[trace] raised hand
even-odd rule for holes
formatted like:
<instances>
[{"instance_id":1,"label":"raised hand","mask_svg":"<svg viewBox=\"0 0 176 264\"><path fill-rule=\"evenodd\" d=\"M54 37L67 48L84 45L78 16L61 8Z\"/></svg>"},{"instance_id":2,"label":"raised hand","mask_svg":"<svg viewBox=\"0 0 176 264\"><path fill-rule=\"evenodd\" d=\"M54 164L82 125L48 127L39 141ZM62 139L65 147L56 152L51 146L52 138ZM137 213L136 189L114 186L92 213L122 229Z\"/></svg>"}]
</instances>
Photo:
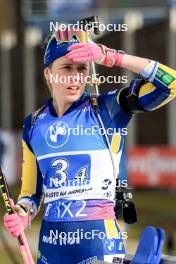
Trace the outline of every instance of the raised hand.
<instances>
[{"instance_id":1,"label":"raised hand","mask_svg":"<svg viewBox=\"0 0 176 264\"><path fill-rule=\"evenodd\" d=\"M117 66L121 67L121 62L124 54L121 53L113 49L110 49L103 45L98 45L94 43L78 43L70 46L68 49L70 52L65 55L66 58L76 62L90 62L95 61L96 63L104 65L108 67Z\"/></svg>"}]
</instances>

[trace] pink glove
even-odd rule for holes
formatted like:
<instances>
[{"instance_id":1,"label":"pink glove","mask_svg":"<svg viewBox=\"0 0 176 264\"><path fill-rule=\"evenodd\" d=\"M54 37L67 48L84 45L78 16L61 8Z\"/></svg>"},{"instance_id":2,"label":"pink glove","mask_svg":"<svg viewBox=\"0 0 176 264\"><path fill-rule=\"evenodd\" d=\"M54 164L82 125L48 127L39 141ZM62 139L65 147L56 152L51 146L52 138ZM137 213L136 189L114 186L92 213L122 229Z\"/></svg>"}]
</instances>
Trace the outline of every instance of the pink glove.
<instances>
[{"instance_id":1,"label":"pink glove","mask_svg":"<svg viewBox=\"0 0 176 264\"><path fill-rule=\"evenodd\" d=\"M14 207L15 211L17 211L16 213L9 215L10 214L5 214L4 217L4 225L5 227L10 233L13 237L18 237L20 234L21 230L24 230L30 224L31 218L29 214L29 212L25 212L22 208L17 205L17 206Z\"/></svg>"},{"instance_id":2,"label":"pink glove","mask_svg":"<svg viewBox=\"0 0 176 264\"><path fill-rule=\"evenodd\" d=\"M119 52L114 49L110 49L105 46L100 44L98 45L94 43L78 43L70 46L68 49L70 52L65 55L66 58L72 60L76 62L82 62L95 61L96 63L104 65L110 67L114 66L118 66L121 67L122 61L124 54L124 53Z\"/></svg>"}]
</instances>

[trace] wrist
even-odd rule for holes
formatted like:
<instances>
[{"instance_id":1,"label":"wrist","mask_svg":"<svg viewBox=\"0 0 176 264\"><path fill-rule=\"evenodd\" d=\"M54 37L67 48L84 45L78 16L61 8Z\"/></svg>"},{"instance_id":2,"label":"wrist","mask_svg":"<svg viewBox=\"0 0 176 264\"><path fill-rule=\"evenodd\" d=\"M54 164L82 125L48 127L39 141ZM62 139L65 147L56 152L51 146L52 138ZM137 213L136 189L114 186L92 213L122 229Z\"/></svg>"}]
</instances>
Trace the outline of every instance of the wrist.
<instances>
[{"instance_id":1,"label":"wrist","mask_svg":"<svg viewBox=\"0 0 176 264\"><path fill-rule=\"evenodd\" d=\"M17 204L15 207L15 209L20 217L22 217L22 220L23 218L27 226L29 226L31 222L32 216L34 212L33 208L32 207L32 206L24 204Z\"/></svg>"},{"instance_id":2,"label":"wrist","mask_svg":"<svg viewBox=\"0 0 176 264\"><path fill-rule=\"evenodd\" d=\"M31 226L30 223L31 225L31 220L30 209L29 207L24 205L25 204L17 204L15 207L15 211L17 212L19 217L20 217L23 228L26 229L26 228Z\"/></svg>"},{"instance_id":3,"label":"wrist","mask_svg":"<svg viewBox=\"0 0 176 264\"><path fill-rule=\"evenodd\" d=\"M99 44L97 45L101 48L102 52L102 54L101 58L96 62L99 64L106 65L104 66L111 67L116 66L121 67L122 63L122 60L125 54L125 52L121 50L116 51L115 49L107 48L106 46Z\"/></svg>"},{"instance_id":4,"label":"wrist","mask_svg":"<svg viewBox=\"0 0 176 264\"><path fill-rule=\"evenodd\" d=\"M114 66L122 67L122 61L124 57L125 53L126 52L122 50L118 50L116 53L115 61L115 65Z\"/></svg>"},{"instance_id":5,"label":"wrist","mask_svg":"<svg viewBox=\"0 0 176 264\"><path fill-rule=\"evenodd\" d=\"M150 81L151 82L152 82L154 78L158 68L158 62L156 61L150 60L143 70L139 72L139 74L141 77L146 79Z\"/></svg>"}]
</instances>

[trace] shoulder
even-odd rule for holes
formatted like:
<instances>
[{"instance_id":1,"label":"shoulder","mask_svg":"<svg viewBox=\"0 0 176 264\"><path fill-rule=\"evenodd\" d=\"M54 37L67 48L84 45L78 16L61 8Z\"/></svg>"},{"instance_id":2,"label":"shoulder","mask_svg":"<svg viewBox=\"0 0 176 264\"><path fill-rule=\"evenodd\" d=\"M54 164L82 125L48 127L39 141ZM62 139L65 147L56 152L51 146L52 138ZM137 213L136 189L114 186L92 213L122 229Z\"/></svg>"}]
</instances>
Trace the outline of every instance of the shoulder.
<instances>
[{"instance_id":1,"label":"shoulder","mask_svg":"<svg viewBox=\"0 0 176 264\"><path fill-rule=\"evenodd\" d=\"M26 116L23 122L23 128L27 130L28 131L33 127L39 115L42 114L49 104L50 102L50 100L47 100L42 106L33 112L28 115L29 116Z\"/></svg>"},{"instance_id":2,"label":"shoulder","mask_svg":"<svg viewBox=\"0 0 176 264\"><path fill-rule=\"evenodd\" d=\"M100 101L105 101L112 100L114 97L115 99L118 94L120 89L116 89L116 90L103 93L98 97Z\"/></svg>"},{"instance_id":3,"label":"shoulder","mask_svg":"<svg viewBox=\"0 0 176 264\"><path fill-rule=\"evenodd\" d=\"M118 95L120 91L120 89L116 89L116 90L101 94L100 96L99 94L98 101L99 105L101 106L105 105L103 106L106 106L106 108L111 109L114 105L117 106L119 105L117 99Z\"/></svg>"}]
</instances>

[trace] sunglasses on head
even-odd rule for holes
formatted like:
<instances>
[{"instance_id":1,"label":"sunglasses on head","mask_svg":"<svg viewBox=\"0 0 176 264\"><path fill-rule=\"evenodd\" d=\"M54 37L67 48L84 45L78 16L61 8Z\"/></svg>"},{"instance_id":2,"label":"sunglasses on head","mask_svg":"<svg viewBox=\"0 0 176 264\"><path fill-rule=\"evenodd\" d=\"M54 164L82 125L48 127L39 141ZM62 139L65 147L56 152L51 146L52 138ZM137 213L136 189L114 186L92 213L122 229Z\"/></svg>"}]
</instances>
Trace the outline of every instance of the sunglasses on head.
<instances>
[{"instance_id":1,"label":"sunglasses on head","mask_svg":"<svg viewBox=\"0 0 176 264\"><path fill-rule=\"evenodd\" d=\"M74 28L69 28L67 29L61 29L57 31L54 32L54 35L58 43L59 42L70 42L74 36L76 38L78 42L88 42L88 35L86 31L80 29L76 30L72 29Z\"/></svg>"},{"instance_id":2,"label":"sunglasses on head","mask_svg":"<svg viewBox=\"0 0 176 264\"><path fill-rule=\"evenodd\" d=\"M79 29L80 30L75 30L71 28L68 29L61 29L57 31L55 31L47 38L45 42L46 46L46 50L49 45L50 45L51 41L55 38L58 43L67 42L71 42L73 38L74 37L79 43L84 42L88 42L89 39L88 36L87 32L83 30Z\"/></svg>"}]
</instances>

